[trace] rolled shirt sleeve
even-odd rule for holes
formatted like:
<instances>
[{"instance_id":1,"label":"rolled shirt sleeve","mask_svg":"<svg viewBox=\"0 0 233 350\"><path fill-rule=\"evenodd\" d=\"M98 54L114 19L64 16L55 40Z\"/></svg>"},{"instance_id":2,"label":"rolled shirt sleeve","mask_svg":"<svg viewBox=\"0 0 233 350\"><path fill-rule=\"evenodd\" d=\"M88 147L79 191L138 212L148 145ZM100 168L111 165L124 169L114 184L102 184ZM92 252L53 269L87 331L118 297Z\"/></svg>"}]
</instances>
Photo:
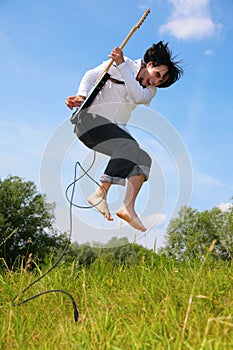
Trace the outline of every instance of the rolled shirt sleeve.
<instances>
[{"instance_id":1,"label":"rolled shirt sleeve","mask_svg":"<svg viewBox=\"0 0 233 350\"><path fill-rule=\"evenodd\" d=\"M140 70L143 62L140 60L133 61L126 57L125 58L125 62L117 66L114 64L110 67L109 72L112 78L122 81L126 84L117 84L108 79L105 84L94 100L88 108L89 113L101 115L101 116L106 118L112 122L125 127L131 115L131 113L138 104L149 105L156 92L156 87L151 87L143 88L136 79L137 75ZM87 71L81 80L77 93L77 95L88 96L93 88L104 72L109 63L109 59L96 67Z\"/></svg>"},{"instance_id":2,"label":"rolled shirt sleeve","mask_svg":"<svg viewBox=\"0 0 233 350\"><path fill-rule=\"evenodd\" d=\"M96 82L100 76L103 72L105 67L105 64L100 64L100 65L94 68L87 71L86 72L81 80L77 93L77 95L87 96L91 89L95 86Z\"/></svg>"},{"instance_id":3,"label":"rolled shirt sleeve","mask_svg":"<svg viewBox=\"0 0 233 350\"><path fill-rule=\"evenodd\" d=\"M131 97L136 104L149 104L153 97L155 96L156 92L156 87L151 87L143 88L136 79L136 78L135 74L131 71L130 66L130 61L126 60L126 61L117 66L117 68L120 72L124 81L125 81L126 86Z\"/></svg>"}]
</instances>

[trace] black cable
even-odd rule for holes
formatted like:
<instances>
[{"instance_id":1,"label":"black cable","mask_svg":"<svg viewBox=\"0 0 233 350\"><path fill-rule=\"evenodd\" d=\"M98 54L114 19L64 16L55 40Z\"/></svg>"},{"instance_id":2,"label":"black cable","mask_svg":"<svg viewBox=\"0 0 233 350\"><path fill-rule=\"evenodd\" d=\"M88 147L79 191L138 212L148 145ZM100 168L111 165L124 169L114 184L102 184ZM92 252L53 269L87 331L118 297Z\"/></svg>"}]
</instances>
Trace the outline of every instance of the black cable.
<instances>
[{"instance_id":1,"label":"black cable","mask_svg":"<svg viewBox=\"0 0 233 350\"><path fill-rule=\"evenodd\" d=\"M15 296L12 300L12 306L19 306L27 302L45 294L50 293L57 293L57 292L65 294L71 299L73 308L75 322L78 322L79 315L77 307L74 299L71 294L64 290L60 289L49 290L41 292L26 299L20 302L16 303L15 304L15 300L24 293L31 287L43 278L57 266L60 262L64 256L68 249L71 240L73 228L72 207L74 206L78 208L85 209L89 209L96 206L100 204L102 200L106 197L106 193L104 188L92 177L89 174L89 172L93 166L96 158L96 151L94 151L94 155L93 160L91 164L87 170L84 169L80 162L76 162L75 167L74 175L74 179L67 187L65 193L66 198L70 205L69 214L70 212L70 231L68 239L65 247L63 251L57 261L43 274L31 283ZM76 183L85 175L94 182L97 186L101 188L103 192L103 198L101 198L99 202L93 205L84 206L78 205L73 203L74 196ZM76 178L77 176L77 168L78 166L82 169L83 173L80 177ZM68 192L72 187L71 196L68 196ZM140 238L146 234L144 233Z\"/></svg>"},{"instance_id":2,"label":"black cable","mask_svg":"<svg viewBox=\"0 0 233 350\"><path fill-rule=\"evenodd\" d=\"M89 172L93 166L96 158L96 151L94 151L94 155L93 160L91 164L87 170L84 169L80 162L76 162L75 167L75 174L74 181L68 185L66 189L65 194L67 201L73 206L82 209L89 209L98 206L103 200L106 196L106 194L105 190L93 177L89 175ZM83 206L76 204L73 203L73 198L71 199L69 198L68 193L69 189L73 186L74 186L76 182L81 181L79 180L85 176L85 175L94 182L97 186L101 188L103 193L103 198L100 199L100 201L93 205ZM76 179L77 164L81 169L82 169L83 173L80 177Z\"/></svg>"},{"instance_id":3,"label":"black cable","mask_svg":"<svg viewBox=\"0 0 233 350\"><path fill-rule=\"evenodd\" d=\"M90 171L94 164L96 156L96 152L94 150L94 157L92 162L89 168L86 171L79 162L76 162L75 166L74 179L72 183L67 186L65 193L66 197L70 205L70 211L69 209L70 217L70 231L68 239L65 247L63 251L57 261L43 274L38 278L32 282L20 292L12 299L12 306L19 306L31 300L48 293L57 293L57 292L65 294L71 299L73 307L74 315L75 322L77 322L79 317L78 310L74 299L70 293L61 289L48 290L37 294L26 299L20 302L16 303L15 300L24 293L31 287L43 278L57 266L64 256L67 250L70 243L73 228L72 213L72 206L79 207L77 208L87 209L95 206L99 204L103 199L99 200L101 201L95 205L86 206L74 205L73 201L75 190L75 185L83 176L87 176L99 186L99 183L88 174L89 170ZM82 169L83 173L79 178L76 178L77 170L77 165ZM68 191L72 186L71 196L69 199L68 195ZM104 195L103 197L104 199L105 194L104 190L101 186Z\"/></svg>"}]
</instances>

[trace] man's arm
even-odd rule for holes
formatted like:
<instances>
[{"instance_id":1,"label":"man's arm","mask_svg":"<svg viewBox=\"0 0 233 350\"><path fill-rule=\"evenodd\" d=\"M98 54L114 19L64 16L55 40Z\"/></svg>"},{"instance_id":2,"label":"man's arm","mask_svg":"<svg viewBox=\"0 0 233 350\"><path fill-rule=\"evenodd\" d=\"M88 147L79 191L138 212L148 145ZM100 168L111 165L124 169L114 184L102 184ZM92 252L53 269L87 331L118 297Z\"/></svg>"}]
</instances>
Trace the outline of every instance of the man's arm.
<instances>
[{"instance_id":1,"label":"man's arm","mask_svg":"<svg viewBox=\"0 0 233 350\"><path fill-rule=\"evenodd\" d=\"M89 70L86 72L81 80L77 93L77 95L67 97L65 104L71 109L75 107L79 107L85 98L88 96L89 92L95 84L97 80L103 71L105 67L103 63L93 69Z\"/></svg>"},{"instance_id":2,"label":"man's arm","mask_svg":"<svg viewBox=\"0 0 233 350\"><path fill-rule=\"evenodd\" d=\"M74 96L68 96L65 102L68 107L72 110L74 107L78 107L80 106L82 102L86 97L81 95L76 95Z\"/></svg>"},{"instance_id":3,"label":"man's arm","mask_svg":"<svg viewBox=\"0 0 233 350\"><path fill-rule=\"evenodd\" d=\"M131 96L135 103L140 104L148 104L155 95L156 91L156 87L143 88L135 78L134 74L132 73L128 64L127 65L127 61L124 60L123 52L119 47L115 47L109 56L111 58L115 61L117 67L121 74Z\"/></svg>"},{"instance_id":4,"label":"man's arm","mask_svg":"<svg viewBox=\"0 0 233 350\"><path fill-rule=\"evenodd\" d=\"M156 87L152 87L152 86L144 88L139 84L126 61L119 65L118 68L128 89L129 93L136 104L149 104L156 93Z\"/></svg>"}]
</instances>

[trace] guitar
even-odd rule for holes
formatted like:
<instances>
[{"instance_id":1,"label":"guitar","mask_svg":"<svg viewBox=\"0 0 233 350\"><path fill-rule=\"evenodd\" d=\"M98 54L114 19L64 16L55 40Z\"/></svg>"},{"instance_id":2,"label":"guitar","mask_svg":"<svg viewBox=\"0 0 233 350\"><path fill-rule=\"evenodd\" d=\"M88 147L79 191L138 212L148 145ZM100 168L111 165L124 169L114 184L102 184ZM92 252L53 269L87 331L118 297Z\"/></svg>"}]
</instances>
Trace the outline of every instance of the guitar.
<instances>
[{"instance_id":1,"label":"guitar","mask_svg":"<svg viewBox=\"0 0 233 350\"><path fill-rule=\"evenodd\" d=\"M75 111L72 115L70 119L71 123L74 124L77 122L79 114L80 114L82 110L89 107L96 97L107 81L110 77L110 75L108 72L114 61L112 58L111 60L101 75L98 79L96 83L89 93L87 97L82 103ZM120 49L123 49L131 37L141 25L144 21L150 12L150 9L147 9L141 18L135 26L131 29L129 33L120 46Z\"/></svg>"}]
</instances>

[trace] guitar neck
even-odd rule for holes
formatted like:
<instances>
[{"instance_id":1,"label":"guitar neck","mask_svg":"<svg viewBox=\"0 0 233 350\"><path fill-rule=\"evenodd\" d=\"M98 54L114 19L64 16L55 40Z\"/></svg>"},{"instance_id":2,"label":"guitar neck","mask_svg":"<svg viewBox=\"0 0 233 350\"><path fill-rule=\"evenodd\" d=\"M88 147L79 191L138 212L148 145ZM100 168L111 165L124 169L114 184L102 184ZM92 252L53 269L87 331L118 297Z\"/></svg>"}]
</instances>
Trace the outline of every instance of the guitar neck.
<instances>
[{"instance_id":1,"label":"guitar neck","mask_svg":"<svg viewBox=\"0 0 233 350\"><path fill-rule=\"evenodd\" d=\"M119 47L121 48L119 49L123 49L131 37L141 25L150 12L150 9L147 9L139 21L130 31L122 43ZM113 58L106 67L104 72L108 72L110 68L114 62Z\"/></svg>"},{"instance_id":2,"label":"guitar neck","mask_svg":"<svg viewBox=\"0 0 233 350\"><path fill-rule=\"evenodd\" d=\"M138 28L133 27L135 28L131 29L131 30L127 36L119 47L121 48L119 49L123 49L131 37L137 29ZM112 58L111 60L105 69L105 72L108 72L114 62L114 61Z\"/></svg>"},{"instance_id":3,"label":"guitar neck","mask_svg":"<svg viewBox=\"0 0 233 350\"><path fill-rule=\"evenodd\" d=\"M76 123L78 119L77 119L79 115L82 110L89 107L95 98L103 87L110 76L108 72L114 61L115 60L111 60L97 81L91 92L90 92L88 96L83 102L79 108L73 113L70 119L70 121L74 124ZM133 27L120 46L121 50L122 49L124 48L126 44L134 33L141 25L147 16L150 12L150 8L149 10L148 8L137 24Z\"/></svg>"}]
</instances>

